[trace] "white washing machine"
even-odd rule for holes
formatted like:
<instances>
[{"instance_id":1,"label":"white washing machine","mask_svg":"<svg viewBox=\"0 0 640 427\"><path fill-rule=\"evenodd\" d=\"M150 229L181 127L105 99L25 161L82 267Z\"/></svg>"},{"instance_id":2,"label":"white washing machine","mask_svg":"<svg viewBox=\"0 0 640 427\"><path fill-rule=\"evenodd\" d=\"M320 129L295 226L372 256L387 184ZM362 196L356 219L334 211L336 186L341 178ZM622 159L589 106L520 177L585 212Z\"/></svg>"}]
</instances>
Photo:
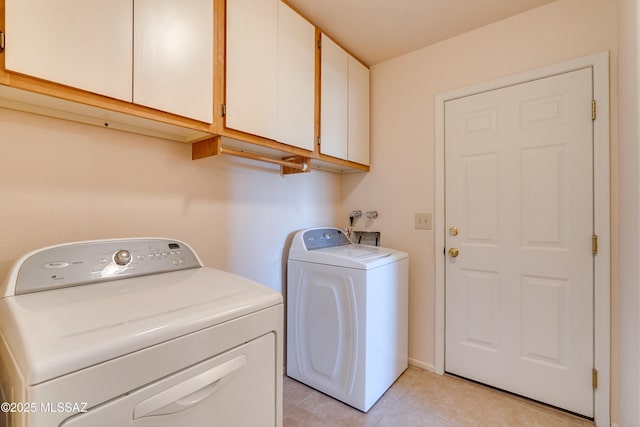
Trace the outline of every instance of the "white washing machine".
<instances>
[{"instance_id":1,"label":"white washing machine","mask_svg":"<svg viewBox=\"0 0 640 427\"><path fill-rule=\"evenodd\" d=\"M366 413L408 366L408 255L398 250L355 244L338 228L315 228L298 232L293 238L288 259L287 286L287 375Z\"/></svg>"},{"instance_id":2,"label":"white washing machine","mask_svg":"<svg viewBox=\"0 0 640 427\"><path fill-rule=\"evenodd\" d=\"M280 294L264 286L238 276L202 266L198 257L187 244L176 240L147 238L82 242L49 247L27 254L14 265L0 293L0 425L8 427L104 427L143 426L147 427L204 426L282 426L282 336L283 306Z\"/></svg>"}]
</instances>

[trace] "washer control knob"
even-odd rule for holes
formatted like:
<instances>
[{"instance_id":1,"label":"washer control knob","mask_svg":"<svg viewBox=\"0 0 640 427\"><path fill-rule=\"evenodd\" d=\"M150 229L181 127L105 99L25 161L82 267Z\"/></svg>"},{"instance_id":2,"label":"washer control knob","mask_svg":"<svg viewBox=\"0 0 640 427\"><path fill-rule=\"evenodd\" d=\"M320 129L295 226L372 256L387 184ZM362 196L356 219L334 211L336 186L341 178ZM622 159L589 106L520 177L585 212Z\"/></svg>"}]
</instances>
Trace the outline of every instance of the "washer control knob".
<instances>
[{"instance_id":1,"label":"washer control knob","mask_svg":"<svg viewBox=\"0 0 640 427\"><path fill-rule=\"evenodd\" d=\"M120 266L125 266L129 264L132 260L132 258L131 253L127 250L121 249L123 250L119 250L115 253L113 258L115 263Z\"/></svg>"}]
</instances>

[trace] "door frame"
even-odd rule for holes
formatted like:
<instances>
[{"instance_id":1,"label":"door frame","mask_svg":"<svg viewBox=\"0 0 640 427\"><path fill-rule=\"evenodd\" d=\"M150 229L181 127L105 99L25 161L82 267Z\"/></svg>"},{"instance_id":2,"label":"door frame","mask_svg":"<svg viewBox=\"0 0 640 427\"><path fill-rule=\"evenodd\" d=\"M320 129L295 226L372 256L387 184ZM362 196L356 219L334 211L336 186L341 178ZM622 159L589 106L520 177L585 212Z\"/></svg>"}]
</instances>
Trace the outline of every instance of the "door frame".
<instances>
[{"instance_id":1,"label":"door frame","mask_svg":"<svg viewBox=\"0 0 640 427\"><path fill-rule=\"evenodd\" d=\"M593 67L593 95L597 105L597 117L593 122L594 166L594 232L598 237L598 252L594 259L594 366L598 373L598 387L594 392L594 410L596 426L610 426L610 320L611 308L610 285L610 179L609 52L605 51L572 60L522 73L440 94L435 97L435 229L435 373L444 375L445 365L445 227L445 118L444 109L446 101L523 83L585 68Z\"/></svg>"}]
</instances>

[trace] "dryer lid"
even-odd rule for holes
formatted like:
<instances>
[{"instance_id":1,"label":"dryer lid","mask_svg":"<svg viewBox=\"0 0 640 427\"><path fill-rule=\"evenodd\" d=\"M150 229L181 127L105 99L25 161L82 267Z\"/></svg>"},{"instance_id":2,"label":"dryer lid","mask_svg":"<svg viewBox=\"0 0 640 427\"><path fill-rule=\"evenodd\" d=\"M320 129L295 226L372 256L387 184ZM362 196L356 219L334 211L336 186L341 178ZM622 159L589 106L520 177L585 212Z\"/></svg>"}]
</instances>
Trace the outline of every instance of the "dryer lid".
<instances>
[{"instance_id":1,"label":"dryer lid","mask_svg":"<svg viewBox=\"0 0 640 427\"><path fill-rule=\"evenodd\" d=\"M27 384L35 384L149 347L206 328L221 324L282 303L281 294L248 279L210 268L205 267L161 274L144 276L100 283L89 286L79 286L26 294L0 299L0 334L7 344Z\"/></svg>"}]
</instances>

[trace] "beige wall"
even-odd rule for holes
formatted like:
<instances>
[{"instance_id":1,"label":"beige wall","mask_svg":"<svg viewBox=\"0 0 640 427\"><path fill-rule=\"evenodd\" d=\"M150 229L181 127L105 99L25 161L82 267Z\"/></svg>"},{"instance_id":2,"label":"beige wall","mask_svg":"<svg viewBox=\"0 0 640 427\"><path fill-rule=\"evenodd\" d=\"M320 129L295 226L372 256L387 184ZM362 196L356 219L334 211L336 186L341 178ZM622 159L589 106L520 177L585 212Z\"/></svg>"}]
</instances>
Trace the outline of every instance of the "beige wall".
<instances>
[{"instance_id":1,"label":"beige wall","mask_svg":"<svg viewBox=\"0 0 640 427\"><path fill-rule=\"evenodd\" d=\"M225 157L192 161L189 145L52 119L30 114L0 109L0 282L4 279L12 261L27 251L47 245L78 240L135 236L165 236L186 241L192 245L207 265L244 275L278 290L282 290L283 250L288 234L297 229L335 223L341 198L339 175L318 171L281 177L277 167L248 160Z\"/></svg>"},{"instance_id":2,"label":"beige wall","mask_svg":"<svg viewBox=\"0 0 640 427\"><path fill-rule=\"evenodd\" d=\"M548 5L372 67L372 172L341 176L317 171L284 177L272 166L227 157L190 161L190 146L0 109L0 281L13 261L21 254L36 247L74 240L144 235L169 236L190 242L208 265L241 274L280 290L282 286L282 251L288 234L295 229L328 224L347 226L347 213L354 209L378 210L380 217L374 221L361 218L355 228L382 231L382 244L408 251L411 257L410 358L425 368L434 364L434 232L413 229L414 212L434 212L434 96L443 92L605 50L611 51L612 200L613 318L612 416L615 422L620 400L620 427L638 425L637 397L640 393L637 365L638 343L638 244L624 240L634 252L618 267L618 228L630 226L638 237L638 205L623 216L628 199L638 204L637 112L637 97L629 101L636 109L621 113L621 139L617 139L617 3L621 3L620 19L630 19L626 35L637 33L637 21L627 15L637 12L637 0L559 0ZM634 375L624 380L618 400L618 336L632 352L619 360L623 369L635 367ZM632 296L618 330L618 271L625 295ZM620 76L621 92L637 89L637 69ZM626 64L637 59L637 42L623 45ZM624 164L625 154L636 156Z\"/></svg>"},{"instance_id":3,"label":"beige wall","mask_svg":"<svg viewBox=\"0 0 640 427\"><path fill-rule=\"evenodd\" d=\"M382 231L383 245L401 248L410 253L410 356L415 364L428 368L434 365L434 251L443 249L434 247L434 231L414 230L414 212L434 212L434 97L438 94L459 88L606 50L611 52L612 169L616 171L617 155L616 121L617 17L616 0L559 0L553 3L377 65L372 67L372 170L369 174L346 176L343 183L344 211L355 209L378 209L381 217L372 224L359 223L359 227ZM616 239L617 180L613 178L614 217L613 238ZM615 312L617 285L613 283Z\"/></svg>"},{"instance_id":4,"label":"beige wall","mask_svg":"<svg viewBox=\"0 0 640 427\"><path fill-rule=\"evenodd\" d=\"M618 423L620 427L640 425L640 334L640 293L638 288L640 281L640 199L639 195L640 187L639 113L640 84L639 79L640 63L639 41L640 12L637 0L619 0L619 101L619 169L617 173L619 180L619 260L619 310L613 312L614 336L613 347L619 348L614 375L619 374L619 387L614 400L618 405Z\"/></svg>"}]
</instances>

